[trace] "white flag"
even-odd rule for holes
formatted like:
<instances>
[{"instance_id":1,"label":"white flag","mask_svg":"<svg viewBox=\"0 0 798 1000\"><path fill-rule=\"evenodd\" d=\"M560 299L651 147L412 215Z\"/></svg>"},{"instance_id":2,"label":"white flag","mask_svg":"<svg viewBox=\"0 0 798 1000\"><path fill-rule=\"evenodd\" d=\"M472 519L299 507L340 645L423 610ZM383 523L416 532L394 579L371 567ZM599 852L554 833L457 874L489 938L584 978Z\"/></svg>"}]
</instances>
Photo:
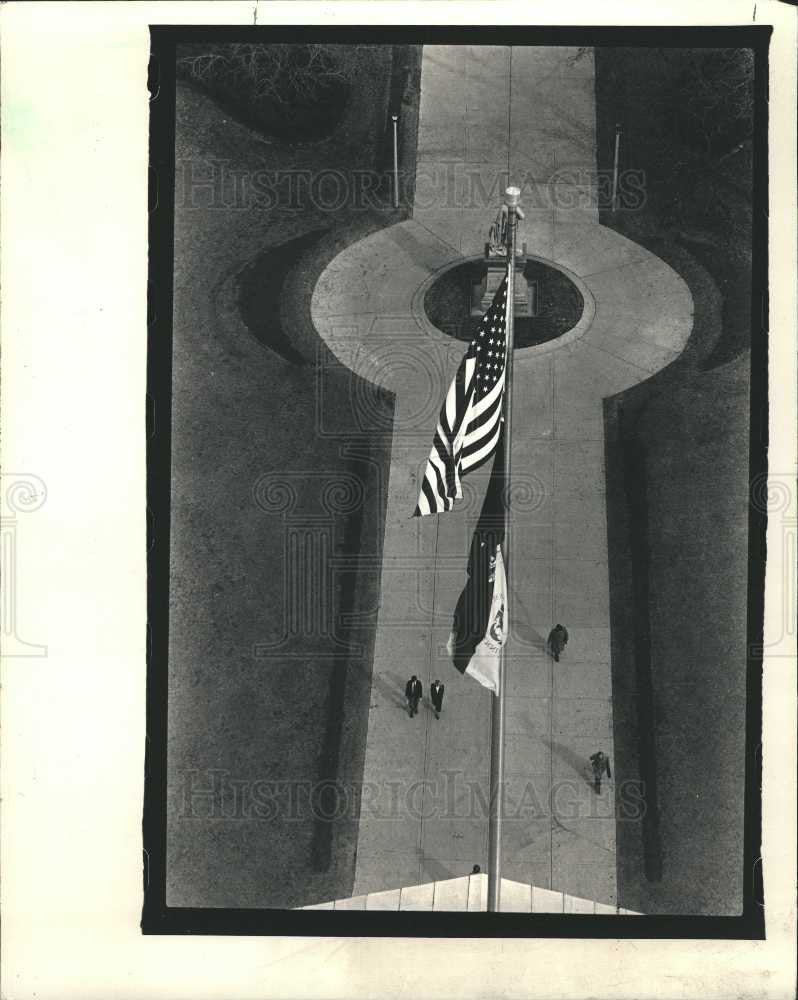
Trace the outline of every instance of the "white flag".
<instances>
[{"instance_id":1,"label":"white flag","mask_svg":"<svg viewBox=\"0 0 798 1000\"><path fill-rule=\"evenodd\" d=\"M506 642L508 632L507 611L507 590L506 577L501 548L497 546L495 558L491 560L491 580L493 587L491 605L485 634L476 647L464 671L495 694L499 694L499 673L501 650ZM451 656L454 651L454 633L450 636L448 647Z\"/></svg>"}]
</instances>

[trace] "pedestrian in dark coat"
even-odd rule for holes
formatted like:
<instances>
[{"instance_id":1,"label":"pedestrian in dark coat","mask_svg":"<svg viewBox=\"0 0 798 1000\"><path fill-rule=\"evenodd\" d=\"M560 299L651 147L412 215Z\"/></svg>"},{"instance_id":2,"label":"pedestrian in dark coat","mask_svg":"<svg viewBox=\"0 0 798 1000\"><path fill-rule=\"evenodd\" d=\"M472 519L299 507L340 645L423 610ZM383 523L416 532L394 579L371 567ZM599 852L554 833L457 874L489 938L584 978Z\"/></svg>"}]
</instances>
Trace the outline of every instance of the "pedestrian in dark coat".
<instances>
[{"instance_id":1,"label":"pedestrian in dark coat","mask_svg":"<svg viewBox=\"0 0 798 1000\"><path fill-rule=\"evenodd\" d=\"M435 714L436 719L438 719L442 710L442 704L445 686L437 679L432 684L430 690L430 694Z\"/></svg>"},{"instance_id":2,"label":"pedestrian in dark coat","mask_svg":"<svg viewBox=\"0 0 798 1000\"><path fill-rule=\"evenodd\" d=\"M558 623L549 634L547 642L547 648L550 654L556 662L559 662L559 658L567 643L569 638L567 630L564 626Z\"/></svg>"},{"instance_id":3,"label":"pedestrian in dark coat","mask_svg":"<svg viewBox=\"0 0 798 1000\"><path fill-rule=\"evenodd\" d=\"M609 780L611 777L610 760L601 750L589 757L593 773L594 781L594 787L597 794L601 793L601 778L605 772Z\"/></svg>"},{"instance_id":4,"label":"pedestrian in dark coat","mask_svg":"<svg viewBox=\"0 0 798 1000\"><path fill-rule=\"evenodd\" d=\"M405 691L406 698L408 703L409 713L411 717L417 713L419 701L421 700L423 691L421 681L414 675L412 675L406 686Z\"/></svg>"}]
</instances>

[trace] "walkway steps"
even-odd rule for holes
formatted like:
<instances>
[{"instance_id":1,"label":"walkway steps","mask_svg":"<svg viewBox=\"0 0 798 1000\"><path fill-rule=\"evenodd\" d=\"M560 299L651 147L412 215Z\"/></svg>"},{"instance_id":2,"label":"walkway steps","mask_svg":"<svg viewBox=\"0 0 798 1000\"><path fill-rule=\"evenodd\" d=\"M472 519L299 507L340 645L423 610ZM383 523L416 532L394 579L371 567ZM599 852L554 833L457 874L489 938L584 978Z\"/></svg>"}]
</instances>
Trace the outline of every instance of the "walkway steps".
<instances>
[{"instance_id":1,"label":"walkway steps","mask_svg":"<svg viewBox=\"0 0 798 1000\"><path fill-rule=\"evenodd\" d=\"M355 897L300 907L305 910L355 910L453 912L487 912L487 875L483 873L430 883L405 887L393 890L369 893ZM640 914L633 911L573 896L566 893L544 889L502 878L501 891L501 912L536 914L577 914L635 916Z\"/></svg>"}]
</instances>

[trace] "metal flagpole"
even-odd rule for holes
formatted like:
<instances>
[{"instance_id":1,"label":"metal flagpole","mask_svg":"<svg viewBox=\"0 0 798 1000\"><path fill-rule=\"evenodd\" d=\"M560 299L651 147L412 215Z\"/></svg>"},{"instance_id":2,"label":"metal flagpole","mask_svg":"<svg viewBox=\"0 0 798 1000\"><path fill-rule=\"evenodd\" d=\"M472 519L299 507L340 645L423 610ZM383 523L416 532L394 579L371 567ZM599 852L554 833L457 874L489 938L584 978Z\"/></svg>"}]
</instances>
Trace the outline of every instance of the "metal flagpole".
<instances>
[{"instance_id":1,"label":"metal flagpole","mask_svg":"<svg viewBox=\"0 0 798 1000\"><path fill-rule=\"evenodd\" d=\"M507 582L506 592L505 629L509 631L510 616L509 549L510 522L509 495L511 468L511 442L514 334L514 295L517 219L519 212L520 189L508 186L506 193L508 211L506 240L508 259L507 284L506 340L503 446L505 463L504 506L504 538L502 554ZM505 644L500 655L498 693L492 696L491 754L490 761L490 796L488 860L488 912L500 912L501 878L501 855L504 772L505 714Z\"/></svg>"},{"instance_id":2,"label":"metal flagpole","mask_svg":"<svg viewBox=\"0 0 798 1000\"><path fill-rule=\"evenodd\" d=\"M612 194L611 207L612 213L617 210L618 179L619 159L619 147L622 127L619 122L615 128L614 164L613 169Z\"/></svg>"},{"instance_id":3,"label":"metal flagpole","mask_svg":"<svg viewBox=\"0 0 798 1000\"><path fill-rule=\"evenodd\" d=\"M393 129L393 202L394 208L399 208L399 189L398 166L398 137L397 133L398 119L398 115L392 115Z\"/></svg>"}]
</instances>

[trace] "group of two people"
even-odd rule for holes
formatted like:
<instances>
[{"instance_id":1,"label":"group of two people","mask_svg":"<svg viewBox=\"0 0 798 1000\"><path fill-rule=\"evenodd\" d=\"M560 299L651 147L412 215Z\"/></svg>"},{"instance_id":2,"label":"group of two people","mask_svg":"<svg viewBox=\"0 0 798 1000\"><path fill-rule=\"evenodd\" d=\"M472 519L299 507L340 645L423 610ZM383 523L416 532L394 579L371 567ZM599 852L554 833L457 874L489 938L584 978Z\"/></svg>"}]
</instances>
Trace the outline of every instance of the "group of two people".
<instances>
[{"instance_id":1,"label":"group of two people","mask_svg":"<svg viewBox=\"0 0 798 1000\"><path fill-rule=\"evenodd\" d=\"M422 684L415 674L406 684L405 693L411 718L417 713L419 704L423 695ZM444 685L437 678L430 687L430 697L436 719L440 717L444 693Z\"/></svg>"}]
</instances>

